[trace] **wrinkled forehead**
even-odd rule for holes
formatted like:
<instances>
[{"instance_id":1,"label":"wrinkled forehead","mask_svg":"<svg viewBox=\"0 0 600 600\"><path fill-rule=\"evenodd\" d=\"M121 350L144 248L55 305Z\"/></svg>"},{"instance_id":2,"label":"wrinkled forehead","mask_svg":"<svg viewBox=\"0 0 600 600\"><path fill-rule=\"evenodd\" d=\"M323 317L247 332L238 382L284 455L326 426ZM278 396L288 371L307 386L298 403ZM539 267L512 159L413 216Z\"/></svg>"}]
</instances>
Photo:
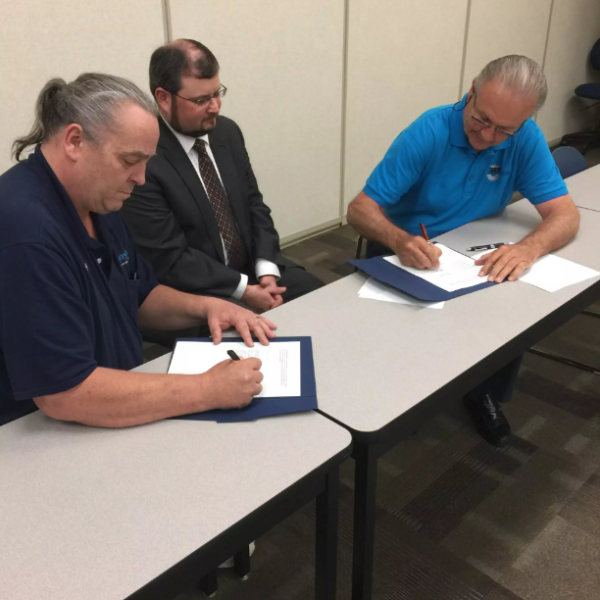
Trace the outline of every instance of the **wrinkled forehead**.
<instances>
[{"instance_id":1,"label":"wrinkled forehead","mask_svg":"<svg viewBox=\"0 0 600 600\"><path fill-rule=\"evenodd\" d=\"M150 156L154 155L159 135L158 118L138 105L131 103L127 103L116 108L110 124L105 130L102 141L105 146L122 152L133 153Z\"/></svg>"},{"instance_id":2,"label":"wrinkled forehead","mask_svg":"<svg viewBox=\"0 0 600 600\"><path fill-rule=\"evenodd\" d=\"M179 95L189 98L196 98L213 94L217 92L221 86L219 75L214 76L216 77L208 78L199 78L191 76L182 76L181 81L181 88L179 92Z\"/></svg>"},{"instance_id":3,"label":"wrinkled forehead","mask_svg":"<svg viewBox=\"0 0 600 600\"><path fill-rule=\"evenodd\" d=\"M477 110L499 124L509 126L519 125L529 117L534 111L538 100L536 92L524 92L499 80L492 79L481 86L476 97Z\"/></svg>"}]
</instances>

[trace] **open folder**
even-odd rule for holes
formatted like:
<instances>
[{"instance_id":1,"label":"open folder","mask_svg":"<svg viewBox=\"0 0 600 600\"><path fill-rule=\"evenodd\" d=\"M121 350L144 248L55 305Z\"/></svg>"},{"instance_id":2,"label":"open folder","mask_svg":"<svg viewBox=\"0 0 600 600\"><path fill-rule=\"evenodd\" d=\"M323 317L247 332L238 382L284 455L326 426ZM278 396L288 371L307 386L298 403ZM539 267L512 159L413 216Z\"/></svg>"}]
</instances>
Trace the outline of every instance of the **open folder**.
<instances>
[{"instance_id":1,"label":"open folder","mask_svg":"<svg viewBox=\"0 0 600 600\"><path fill-rule=\"evenodd\" d=\"M175 417L190 420L207 420L221 422L247 421L269 416L317 409L316 385L311 337L281 337L270 341L269 346L263 346L257 343L253 348L247 347L241 338L225 338L216 346L210 338L190 338L177 340L168 371L175 374L199 374L205 372L218 363L228 359L227 350L233 350L241 357L256 357L262 359L263 391L249 405L241 409L215 410Z\"/></svg>"},{"instance_id":2,"label":"open folder","mask_svg":"<svg viewBox=\"0 0 600 600\"><path fill-rule=\"evenodd\" d=\"M475 266L472 259L441 245L437 245L442 251L440 258L440 269L419 270L402 266L396 256L386 257L377 257L369 259L353 259L348 261L372 277L397 289L421 300L432 302L443 302L470 293L493 286L497 284L478 277L478 273L481 267Z\"/></svg>"}]
</instances>

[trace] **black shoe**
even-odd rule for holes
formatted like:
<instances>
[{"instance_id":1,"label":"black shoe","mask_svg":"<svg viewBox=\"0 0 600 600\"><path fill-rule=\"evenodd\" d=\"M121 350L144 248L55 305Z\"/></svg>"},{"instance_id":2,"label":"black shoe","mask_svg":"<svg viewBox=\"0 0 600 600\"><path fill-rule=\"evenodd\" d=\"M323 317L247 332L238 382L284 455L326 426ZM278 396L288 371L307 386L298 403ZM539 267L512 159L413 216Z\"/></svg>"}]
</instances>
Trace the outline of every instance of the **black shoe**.
<instances>
[{"instance_id":1,"label":"black shoe","mask_svg":"<svg viewBox=\"0 0 600 600\"><path fill-rule=\"evenodd\" d=\"M474 418L476 426L481 435L491 444L498 447L502 447L508 443L511 437L511 428L498 403L491 398L489 394L473 397L466 396L464 399L464 404Z\"/></svg>"}]
</instances>

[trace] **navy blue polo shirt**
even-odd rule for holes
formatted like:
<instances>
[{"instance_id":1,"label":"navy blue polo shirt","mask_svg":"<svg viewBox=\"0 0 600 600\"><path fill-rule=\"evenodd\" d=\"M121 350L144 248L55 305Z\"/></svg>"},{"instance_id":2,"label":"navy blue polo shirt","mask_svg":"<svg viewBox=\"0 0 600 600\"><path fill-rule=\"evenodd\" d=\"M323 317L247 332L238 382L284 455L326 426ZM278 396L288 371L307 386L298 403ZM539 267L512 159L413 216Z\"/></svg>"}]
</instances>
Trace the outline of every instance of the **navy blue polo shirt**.
<instances>
[{"instance_id":1,"label":"navy blue polo shirt","mask_svg":"<svg viewBox=\"0 0 600 600\"><path fill-rule=\"evenodd\" d=\"M98 367L128 370L142 363L142 346L138 326L138 309L157 283L150 267L136 252L133 240L120 214L92 215L98 239L89 236L70 199L38 147L30 157L0 176L0 424L34 409L32 398L66 391L81 383Z\"/></svg>"},{"instance_id":2,"label":"navy blue polo shirt","mask_svg":"<svg viewBox=\"0 0 600 600\"><path fill-rule=\"evenodd\" d=\"M533 204L539 204L569 193L552 157L542 132L532 119L527 120L520 131L500 144L478 152L472 147L464 131L463 118L466 94L461 103L434 108L424 113L398 136L369 178L363 192L384 209L385 213L394 224L413 235L420 235L419 223L425 223L429 236L434 237L472 221L495 214L501 210L510 202L514 191L518 191Z\"/></svg>"}]
</instances>

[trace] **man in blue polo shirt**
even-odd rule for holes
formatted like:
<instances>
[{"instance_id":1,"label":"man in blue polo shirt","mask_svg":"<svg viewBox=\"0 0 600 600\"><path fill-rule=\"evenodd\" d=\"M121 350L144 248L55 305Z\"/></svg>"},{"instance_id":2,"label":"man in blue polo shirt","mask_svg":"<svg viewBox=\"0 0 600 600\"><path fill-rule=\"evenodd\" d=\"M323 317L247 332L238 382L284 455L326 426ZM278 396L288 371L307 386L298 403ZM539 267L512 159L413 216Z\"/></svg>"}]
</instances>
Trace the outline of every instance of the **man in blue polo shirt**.
<instances>
[{"instance_id":1,"label":"man in blue polo shirt","mask_svg":"<svg viewBox=\"0 0 600 600\"><path fill-rule=\"evenodd\" d=\"M97 426L122 427L215 408L241 407L261 390L260 360L252 359L236 362L228 360L199 376L128 373L142 362L138 324L154 329L183 329L207 321L216 343L221 340L222 330L233 325L250 346L252 332L266 345L275 326L264 318L226 301L186 294L158 284L148 264L137 254L131 235L118 211L135 186L143 184L146 161L155 153L159 134L155 103L129 81L107 75L85 74L68 84L59 79L49 81L38 96L35 125L29 135L14 142L17 161L25 148L35 146L33 155L0 176L0 425L38 407L51 417Z\"/></svg>"},{"instance_id":2,"label":"man in blue polo shirt","mask_svg":"<svg viewBox=\"0 0 600 600\"><path fill-rule=\"evenodd\" d=\"M375 253L395 252L404 265L425 269L439 267L439 248L426 242L420 234L419 223L425 224L429 235L434 237L474 220L497 213L509 203L514 192L518 191L535 206L542 218L540 225L517 244L503 247L482 257L476 264L481 265L480 275L496 282L506 279L513 281L539 257L567 243L578 231L579 215L556 166L540 129L530 117L543 106L547 95L545 75L532 59L512 55L492 61L478 75L469 91L460 102L428 110L400 134L369 178L364 189L351 203L348 210L348 222L370 241ZM509 365L466 397L465 401L485 439L496 445L502 445L510 438L510 428L497 403L509 400L521 359Z\"/></svg>"}]
</instances>

